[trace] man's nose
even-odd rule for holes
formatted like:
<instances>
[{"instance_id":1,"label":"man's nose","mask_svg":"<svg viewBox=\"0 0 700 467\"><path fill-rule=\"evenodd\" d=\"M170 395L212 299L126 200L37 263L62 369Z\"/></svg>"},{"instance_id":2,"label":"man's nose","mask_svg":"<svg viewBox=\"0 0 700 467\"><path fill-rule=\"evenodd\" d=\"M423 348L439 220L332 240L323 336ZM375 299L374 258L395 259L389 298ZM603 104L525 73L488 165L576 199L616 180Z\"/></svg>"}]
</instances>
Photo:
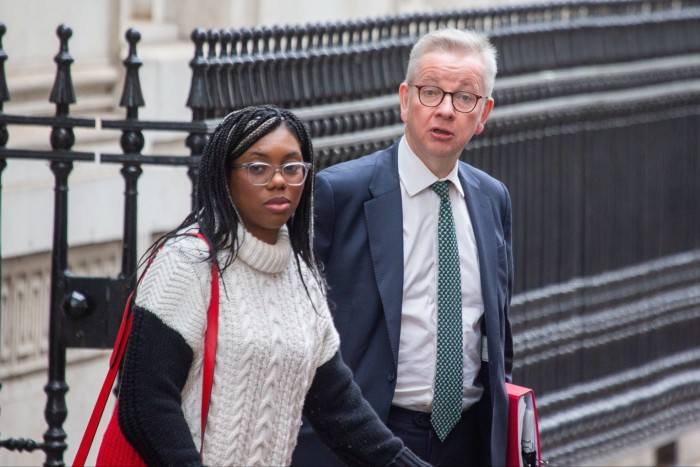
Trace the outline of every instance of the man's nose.
<instances>
[{"instance_id":1,"label":"man's nose","mask_svg":"<svg viewBox=\"0 0 700 467\"><path fill-rule=\"evenodd\" d=\"M455 111L453 104L453 95L445 93L442 100L438 106L438 111L445 114L450 115L454 115Z\"/></svg>"}]
</instances>

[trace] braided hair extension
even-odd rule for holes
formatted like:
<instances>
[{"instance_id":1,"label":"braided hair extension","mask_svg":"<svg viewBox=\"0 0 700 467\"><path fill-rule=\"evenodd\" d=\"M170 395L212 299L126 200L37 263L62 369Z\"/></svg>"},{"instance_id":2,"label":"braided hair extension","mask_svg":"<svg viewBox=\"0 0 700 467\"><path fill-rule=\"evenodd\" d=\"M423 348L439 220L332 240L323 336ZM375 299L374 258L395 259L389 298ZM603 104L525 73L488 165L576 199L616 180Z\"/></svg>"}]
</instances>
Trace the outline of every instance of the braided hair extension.
<instances>
[{"instance_id":1,"label":"braided hair extension","mask_svg":"<svg viewBox=\"0 0 700 467\"><path fill-rule=\"evenodd\" d=\"M146 259L169 239L183 235L188 228L198 227L200 231L209 241L212 247L209 259L215 261L220 251L231 250L224 264L216 264L221 273L235 260L239 242L237 230L240 219L233 204L228 186L228 178L234 161L259 140L283 124L299 142L303 160L313 164L306 179L299 204L294 214L287 222L290 239L300 277L301 271L300 258L309 267L320 287L325 288L313 251L312 241L313 229L313 191L315 170L313 147L307 128L297 116L286 110L270 105L247 107L229 114L220 122L208 140L201 157L195 198L197 207L183 221L179 226L159 238L144 255Z\"/></svg>"}]
</instances>

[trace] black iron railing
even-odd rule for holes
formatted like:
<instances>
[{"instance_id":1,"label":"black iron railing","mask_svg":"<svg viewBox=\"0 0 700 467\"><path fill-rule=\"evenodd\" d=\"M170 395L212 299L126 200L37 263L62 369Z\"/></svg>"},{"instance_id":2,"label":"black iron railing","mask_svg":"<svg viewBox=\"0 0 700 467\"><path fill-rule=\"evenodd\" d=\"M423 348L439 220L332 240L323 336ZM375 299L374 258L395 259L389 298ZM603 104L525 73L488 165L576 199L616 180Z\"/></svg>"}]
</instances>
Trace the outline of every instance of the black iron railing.
<instances>
[{"instance_id":1,"label":"black iron railing","mask_svg":"<svg viewBox=\"0 0 700 467\"><path fill-rule=\"evenodd\" d=\"M537 389L545 456L555 464L576 464L617 449L650 439L660 429L677 428L700 419L696 371L700 358L700 289L697 278L700 262L700 161L697 156L700 107L700 1L632 1L563 2L386 17L372 20L284 27L193 31L192 75L187 105L192 110L192 121L149 121L138 118L144 104L139 77L138 32L130 29L124 36L130 48L124 61L123 119L76 118L69 114L75 99L71 76L70 28L60 25L56 76L50 100L56 107L54 115L38 117L6 114L3 106L10 98L5 76L7 56L1 44L6 28L0 25L0 175L13 160L48 160L55 182L46 423L43 441L9 438L0 440L0 446L13 450L44 450L47 465L63 465L66 448L66 348L108 348L112 345L126 294L133 287L137 261L138 184L143 171L152 166L175 166L187 171L191 193L197 182L197 162L210 132L223 114L251 103L273 103L294 109L310 127L321 168L385 147L403 133L395 90L403 78L409 48L422 33L445 26L486 30L499 49L499 77L495 91L496 107L484 133L472 141L463 159L503 180L512 194L516 291L511 312L516 348L515 381ZM100 153L100 164L119 164L125 188L121 271L114 277L75 276L68 270L68 178L75 164L94 163L97 153L74 151L76 127L118 135L122 153ZM51 127L50 150L8 148L10 127L26 126ZM190 155L143 154L145 131L179 132Z\"/></svg>"}]
</instances>

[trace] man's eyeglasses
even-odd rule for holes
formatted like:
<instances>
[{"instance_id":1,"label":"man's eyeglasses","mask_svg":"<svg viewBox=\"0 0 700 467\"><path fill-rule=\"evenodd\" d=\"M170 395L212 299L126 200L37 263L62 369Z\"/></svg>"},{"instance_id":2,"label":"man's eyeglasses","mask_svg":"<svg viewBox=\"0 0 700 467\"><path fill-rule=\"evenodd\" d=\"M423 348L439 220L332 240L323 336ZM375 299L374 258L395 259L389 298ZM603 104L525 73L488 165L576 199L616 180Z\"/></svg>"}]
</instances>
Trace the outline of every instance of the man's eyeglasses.
<instances>
[{"instance_id":1,"label":"man's eyeglasses","mask_svg":"<svg viewBox=\"0 0 700 467\"><path fill-rule=\"evenodd\" d=\"M249 162L241 164L231 164L231 168L241 168L245 169L248 180L251 184L258 186L267 185L270 181L276 172L280 172L286 183L291 186L298 186L304 183L312 164L307 162L291 162L276 166L263 162Z\"/></svg>"},{"instance_id":2,"label":"man's eyeglasses","mask_svg":"<svg viewBox=\"0 0 700 467\"><path fill-rule=\"evenodd\" d=\"M407 83L410 86L414 86L418 91L419 100L424 106L431 107L436 107L440 105L443 100L445 95L451 95L453 108L457 111L463 113L468 113L474 110L479 100L485 98L485 96L481 96L473 93L464 91L448 92L436 86L424 86Z\"/></svg>"}]
</instances>

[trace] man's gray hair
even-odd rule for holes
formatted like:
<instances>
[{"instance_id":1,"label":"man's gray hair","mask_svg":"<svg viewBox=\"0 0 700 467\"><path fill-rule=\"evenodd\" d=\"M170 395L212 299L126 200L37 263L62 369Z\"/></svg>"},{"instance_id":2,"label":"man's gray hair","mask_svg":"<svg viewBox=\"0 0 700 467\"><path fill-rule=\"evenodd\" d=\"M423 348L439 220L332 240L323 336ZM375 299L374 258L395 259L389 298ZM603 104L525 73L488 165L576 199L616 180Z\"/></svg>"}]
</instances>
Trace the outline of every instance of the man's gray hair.
<instances>
[{"instance_id":1,"label":"man's gray hair","mask_svg":"<svg viewBox=\"0 0 700 467\"><path fill-rule=\"evenodd\" d=\"M452 28L446 28L433 31L422 36L413 47L410 54L406 75L406 81L411 83L414 78L420 62L424 55L433 52L451 52L459 54L476 55L480 57L484 66L484 91L487 96L491 96L495 82L497 70L497 50L486 35L472 30L459 30Z\"/></svg>"}]
</instances>

